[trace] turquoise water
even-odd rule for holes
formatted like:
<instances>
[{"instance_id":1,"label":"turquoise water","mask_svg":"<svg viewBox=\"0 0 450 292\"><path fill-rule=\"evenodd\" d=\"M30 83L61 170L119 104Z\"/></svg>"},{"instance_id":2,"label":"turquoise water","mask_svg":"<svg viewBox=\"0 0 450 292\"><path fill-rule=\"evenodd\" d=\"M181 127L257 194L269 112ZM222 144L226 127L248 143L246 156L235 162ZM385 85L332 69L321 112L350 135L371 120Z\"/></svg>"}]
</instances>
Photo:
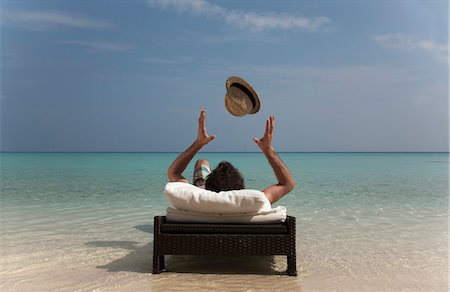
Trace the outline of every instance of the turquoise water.
<instances>
[{"instance_id":1,"label":"turquoise water","mask_svg":"<svg viewBox=\"0 0 450 292\"><path fill-rule=\"evenodd\" d=\"M345 275L352 277L359 274L359 280L379 269L387 272L381 276L388 279L393 271L422 283L424 277L442 287L447 275L448 203L449 155L445 153L281 153L280 157L286 162L297 182L295 190L275 204L287 207L289 214L297 217L297 245L299 252L299 271L319 278L340 279ZM174 153L1 153L1 216L3 268L6 272L20 264L20 254L35 254L36 263L44 257L51 258L54 250L65 251L66 258L72 252L78 256L84 252L87 263L91 258L89 242L117 238L139 238L144 242L150 242L153 216L165 213L168 203L162 191L166 181L166 170L178 154ZM184 173L187 178L192 179L193 165L196 158L207 158L213 167L223 160L231 161L243 174L248 188L262 189L277 181L264 156L259 153L199 153Z\"/></svg>"},{"instance_id":2,"label":"turquoise water","mask_svg":"<svg viewBox=\"0 0 450 292\"><path fill-rule=\"evenodd\" d=\"M297 211L303 211L342 208L347 209L376 210L380 208L387 208L439 214L447 211L448 177L448 154L442 153L281 153L280 155L290 169L297 181L297 188L278 203ZM166 181L166 170L177 155L172 153L1 153L2 207L39 206L87 206L119 204L141 208L162 208L168 205L161 191ZM248 188L262 189L276 181L273 173L263 155L259 153L204 153L195 158L207 158L213 166L222 160L229 160L243 173ZM188 180L192 178L193 162L184 173Z\"/></svg>"}]
</instances>

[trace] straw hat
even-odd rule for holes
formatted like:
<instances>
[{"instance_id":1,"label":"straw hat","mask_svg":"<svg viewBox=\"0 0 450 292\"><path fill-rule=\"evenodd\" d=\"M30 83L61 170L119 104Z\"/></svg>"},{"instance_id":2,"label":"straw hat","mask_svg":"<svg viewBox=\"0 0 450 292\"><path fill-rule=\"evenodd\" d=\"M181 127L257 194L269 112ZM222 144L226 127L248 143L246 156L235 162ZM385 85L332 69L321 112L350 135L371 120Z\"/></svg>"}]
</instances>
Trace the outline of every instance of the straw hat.
<instances>
[{"instance_id":1,"label":"straw hat","mask_svg":"<svg viewBox=\"0 0 450 292\"><path fill-rule=\"evenodd\" d=\"M226 81L226 85L225 106L229 113L235 116L243 116L247 114L254 114L258 112L260 108L260 101L258 96L256 92L253 88L248 82L241 78L236 76L230 76Z\"/></svg>"}]
</instances>

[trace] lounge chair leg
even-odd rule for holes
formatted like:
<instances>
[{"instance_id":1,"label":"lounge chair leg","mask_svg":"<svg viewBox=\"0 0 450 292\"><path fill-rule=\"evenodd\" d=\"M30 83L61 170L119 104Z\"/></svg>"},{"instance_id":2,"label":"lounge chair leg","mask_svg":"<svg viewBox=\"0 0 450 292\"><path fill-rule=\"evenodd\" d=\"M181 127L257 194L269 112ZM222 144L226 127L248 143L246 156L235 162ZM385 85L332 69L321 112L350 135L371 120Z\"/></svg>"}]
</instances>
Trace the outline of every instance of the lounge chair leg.
<instances>
[{"instance_id":1,"label":"lounge chair leg","mask_svg":"<svg viewBox=\"0 0 450 292\"><path fill-rule=\"evenodd\" d=\"M161 249L160 235L161 237L161 226L163 221L163 217L159 216L155 216L154 219L154 232L153 253L153 274L157 274L161 273L164 269L165 268L164 261L164 255L162 255L158 252L161 252L160 247Z\"/></svg>"},{"instance_id":2,"label":"lounge chair leg","mask_svg":"<svg viewBox=\"0 0 450 292\"><path fill-rule=\"evenodd\" d=\"M153 272L151 273L155 274L159 274L161 271L161 261L160 263L161 257L159 256L154 254L153 259Z\"/></svg>"},{"instance_id":3,"label":"lounge chair leg","mask_svg":"<svg viewBox=\"0 0 450 292\"><path fill-rule=\"evenodd\" d=\"M160 255L162 256L159 256L159 263L160 271L164 271L165 269L165 262L164 255Z\"/></svg>"},{"instance_id":4,"label":"lounge chair leg","mask_svg":"<svg viewBox=\"0 0 450 292\"><path fill-rule=\"evenodd\" d=\"M296 255L288 255L287 258L287 272L289 276L297 276L296 263Z\"/></svg>"},{"instance_id":5,"label":"lounge chair leg","mask_svg":"<svg viewBox=\"0 0 450 292\"><path fill-rule=\"evenodd\" d=\"M160 268L159 257L157 256L156 255L153 259L153 274L159 274L160 272Z\"/></svg>"}]
</instances>

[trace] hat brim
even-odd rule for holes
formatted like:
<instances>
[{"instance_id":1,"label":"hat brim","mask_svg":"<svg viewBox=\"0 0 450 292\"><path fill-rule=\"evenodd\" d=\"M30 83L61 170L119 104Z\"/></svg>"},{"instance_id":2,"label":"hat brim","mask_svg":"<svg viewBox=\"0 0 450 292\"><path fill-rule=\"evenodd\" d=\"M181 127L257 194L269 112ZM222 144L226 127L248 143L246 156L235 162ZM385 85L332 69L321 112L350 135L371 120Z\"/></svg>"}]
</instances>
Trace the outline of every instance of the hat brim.
<instances>
[{"instance_id":1,"label":"hat brim","mask_svg":"<svg viewBox=\"0 0 450 292\"><path fill-rule=\"evenodd\" d=\"M226 90L228 91L230 87L234 84L237 84L246 89L251 94L247 94L251 100L254 106L253 107L252 111L249 112L249 114L254 114L258 112L260 108L260 100L258 96L258 95L254 89L248 82L241 78L237 76L230 76L226 81Z\"/></svg>"}]
</instances>

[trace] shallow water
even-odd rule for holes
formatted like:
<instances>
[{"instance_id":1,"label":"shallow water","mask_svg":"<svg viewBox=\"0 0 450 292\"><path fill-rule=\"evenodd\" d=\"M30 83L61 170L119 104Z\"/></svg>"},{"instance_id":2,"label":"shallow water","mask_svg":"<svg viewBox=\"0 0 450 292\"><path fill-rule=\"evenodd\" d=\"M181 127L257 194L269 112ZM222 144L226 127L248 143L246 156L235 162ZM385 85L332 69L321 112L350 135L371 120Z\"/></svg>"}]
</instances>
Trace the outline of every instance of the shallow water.
<instances>
[{"instance_id":1,"label":"shallow water","mask_svg":"<svg viewBox=\"0 0 450 292\"><path fill-rule=\"evenodd\" d=\"M307 291L322 290L353 291L390 291L394 290L447 291L448 271L448 154L438 153L284 153L280 154L296 178L297 188L276 204L286 206L290 215L297 217L297 244L299 277L289 277L282 275L286 265L284 257L233 258L171 257L167 258L167 267L174 272L151 276L153 216L163 214L168 203L162 192L167 168L178 154L172 153L1 153L1 291L42 290L65 290L70 291L151 289L161 291L170 287L174 290L230 290L247 291L270 290ZM229 160L244 174L247 187L261 189L276 180L263 155L259 153L203 153L197 157L208 158L213 166L222 160ZM192 178L192 163L185 172L186 177Z\"/></svg>"}]
</instances>

